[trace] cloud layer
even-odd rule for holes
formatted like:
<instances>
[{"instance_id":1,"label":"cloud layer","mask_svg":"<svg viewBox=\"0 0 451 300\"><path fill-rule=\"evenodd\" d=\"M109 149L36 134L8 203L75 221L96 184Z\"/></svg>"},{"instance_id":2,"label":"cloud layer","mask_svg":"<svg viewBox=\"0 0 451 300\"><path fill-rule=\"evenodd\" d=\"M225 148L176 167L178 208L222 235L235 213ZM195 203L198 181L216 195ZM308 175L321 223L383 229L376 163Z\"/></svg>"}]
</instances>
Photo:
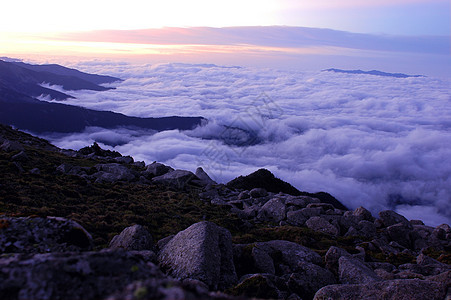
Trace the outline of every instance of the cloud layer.
<instances>
[{"instance_id":1,"label":"cloud layer","mask_svg":"<svg viewBox=\"0 0 451 300\"><path fill-rule=\"evenodd\" d=\"M419 78L396 78L326 72L303 72L250 68L230 68L210 65L170 64L148 65L134 65L97 62L88 62L77 65L80 70L113 75L125 80L114 89L100 93L83 91L71 93L77 98L65 102L96 109L111 110L134 116L146 117L202 115L211 121L207 126L188 132L169 131L157 133L133 132L125 129L114 131L92 128L81 134L48 137L57 145L68 148L80 148L96 140L106 144L121 142L113 149L150 163L155 160L183 169L194 170L201 165L216 181L225 182L239 175L245 175L263 166L301 190L312 192L323 191L329 192L349 207L366 206L374 212L388 208L396 209L410 218L423 219L429 224L451 223L451 120L451 81L429 77ZM241 143L239 135L247 133L256 143ZM222 143L224 139L239 134L234 145Z\"/></svg>"}]
</instances>

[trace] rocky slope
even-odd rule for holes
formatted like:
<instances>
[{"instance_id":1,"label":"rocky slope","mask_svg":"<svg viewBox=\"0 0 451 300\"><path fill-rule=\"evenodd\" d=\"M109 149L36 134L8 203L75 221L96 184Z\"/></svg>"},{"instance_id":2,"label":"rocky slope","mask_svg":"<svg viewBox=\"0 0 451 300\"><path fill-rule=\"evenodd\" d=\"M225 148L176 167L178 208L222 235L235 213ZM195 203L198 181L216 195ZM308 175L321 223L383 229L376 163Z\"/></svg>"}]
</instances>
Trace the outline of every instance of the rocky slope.
<instances>
[{"instance_id":1,"label":"rocky slope","mask_svg":"<svg viewBox=\"0 0 451 300\"><path fill-rule=\"evenodd\" d=\"M327 193L310 194L299 191L262 169L224 185L215 183L200 167L195 173L175 169L156 162L147 165L115 152L101 149L97 144L76 151L59 149L42 140L5 126L0 126L0 299L232 299L236 298L313 299L444 299L451 296L451 228L447 223L434 228L425 225L419 220L409 220L392 211L384 211L375 216L362 207L349 211Z\"/></svg>"}]
</instances>

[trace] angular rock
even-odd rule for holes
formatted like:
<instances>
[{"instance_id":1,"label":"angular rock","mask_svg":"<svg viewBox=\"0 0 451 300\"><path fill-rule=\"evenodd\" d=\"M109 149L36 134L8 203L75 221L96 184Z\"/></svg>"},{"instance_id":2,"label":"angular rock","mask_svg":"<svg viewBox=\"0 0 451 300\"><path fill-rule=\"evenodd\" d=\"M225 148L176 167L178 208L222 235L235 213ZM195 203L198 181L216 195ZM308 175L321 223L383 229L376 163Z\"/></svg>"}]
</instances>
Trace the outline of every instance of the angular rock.
<instances>
[{"instance_id":1,"label":"angular rock","mask_svg":"<svg viewBox=\"0 0 451 300\"><path fill-rule=\"evenodd\" d=\"M232 289L232 294L253 298L279 299L283 299L284 298L281 291L277 285L277 280L276 276L268 274L254 274L245 277L237 286Z\"/></svg>"},{"instance_id":2,"label":"angular rock","mask_svg":"<svg viewBox=\"0 0 451 300\"><path fill-rule=\"evenodd\" d=\"M151 278L143 281L138 281L130 284L120 291L109 296L106 300L122 300L126 299L147 300L153 300L164 299L168 300L173 299L194 299L207 300L220 299L224 300L231 299L229 300L236 299L231 296L217 292L211 293L208 290L202 282L194 280L185 280L182 282L166 278Z\"/></svg>"},{"instance_id":3,"label":"angular rock","mask_svg":"<svg viewBox=\"0 0 451 300\"><path fill-rule=\"evenodd\" d=\"M337 283L334 275L329 271L314 264L303 262L301 262L296 273L291 274L287 282L288 286L290 290L298 295L303 299L312 299L317 291L321 288L325 286L335 284Z\"/></svg>"},{"instance_id":4,"label":"angular rock","mask_svg":"<svg viewBox=\"0 0 451 300\"><path fill-rule=\"evenodd\" d=\"M0 217L0 222L2 225L0 228L0 253L40 253L53 252L76 251L87 251L92 249L93 245L93 241L91 235L80 225L74 221L62 218L52 217L42 218L22 217L18 218L6 217Z\"/></svg>"},{"instance_id":5,"label":"angular rock","mask_svg":"<svg viewBox=\"0 0 451 300\"><path fill-rule=\"evenodd\" d=\"M22 151L24 150L23 146L19 143L14 141L8 140L2 140L4 141L0 141L0 150L5 152Z\"/></svg>"},{"instance_id":6,"label":"angular rock","mask_svg":"<svg viewBox=\"0 0 451 300\"><path fill-rule=\"evenodd\" d=\"M25 162L29 160L29 158L27 154L26 155L25 151L21 151L17 154L13 155L11 159L12 161Z\"/></svg>"},{"instance_id":7,"label":"angular rock","mask_svg":"<svg viewBox=\"0 0 451 300\"><path fill-rule=\"evenodd\" d=\"M158 259L162 268L166 270L173 276L180 279L191 278L199 280L205 283L211 288L215 289L228 287L237 281L237 277L233 261L233 255L231 237L230 232L223 228L218 226L213 223L204 221L192 225L186 229L180 232L169 241L160 252Z\"/></svg>"},{"instance_id":8,"label":"angular rock","mask_svg":"<svg viewBox=\"0 0 451 300\"><path fill-rule=\"evenodd\" d=\"M361 206L354 210L352 214L356 217L361 220L364 220L372 222L374 221L374 217L372 215L370 211L369 211L365 208Z\"/></svg>"},{"instance_id":9,"label":"angular rock","mask_svg":"<svg viewBox=\"0 0 451 300\"><path fill-rule=\"evenodd\" d=\"M144 172L153 176L160 176L175 170L173 168L160 163L154 162L153 163L147 166L145 171Z\"/></svg>"},{"instance_id":10,"label":"angular rock","mask_svg":"<svg viewBox=\"0 0 451 300\"><path fill-rule=\"evenodd\" d=\"M410 225L409 221L403 216L391 210L387 210L379 212L379 219L384 227L386 227L400 223L406 224Z\"/></svg>"},{"instance_id":11,"label":"angular rock","mask_svg":"<svg viewBox=\"0 0 451 300\"><path fill-rule=\"evenodd\" d=\"M365 284L355 284L333 285L324 287L315 294L314 300L339 299L385 299L408 300L422 300L426 299L431 300L443 300L446 294L446 287L442 284L436 282L416 279L409 279L401 280L390 280L378 282L372 282Z\"/></svg>"},{"instance_id":12,"label":"angular rock","mask_svg":"<svg viewBox=\"0 0 451 300\"><path fill-rule=\"evenodd\" d=\"M315 264L320 264L322 260L320 256L316 252L298 244L292 242L280 240L275 240L273 241L256 243L252 251L255 266L257 267L257 272L273 274L284 274L296 272L299 268L299 264L302 262L307 262Z\"/></svg>"},{"instance_id":13,"label":"angular rock","mask_svg":"<svg viewBox=\"0 0 451 300\"><path fill-rule=\"evenodd\" d=\"M99 164L94 167L99 171L92 175L96 180L96 182L105 182L126 181L131 181L136 178L135 173L130 169L120 164L116 163L109 163L107 164Z\"/></svg>"},{"instance_id":14,"label":"angular rock","mask_svg":"<svg viewBox=\"0 0 451 300\"><path fill-rule=\"evenodd\" d=\"M300 226L304 225L307 220L311 217L320 215L321 209L319 208L305 208L303 209L298 210L294 211L291 211L287 213L287 221L288 223L296 226Z\"/></svg>"},{"instance_id":15,"label":"angular rock","mask_svg":"<svg viewBox=\"0 0 451 300\"><path fill-rule=\"evenodd\" d=\"M263 188L253 188L249 193L252 198L259 198L264 197L268 195L268 192Z\"/></svg>"},{"instance_id":16,"label":"angular rock","mask_svg":"<svg viewBox=\"0 0 451 300\"><path fill-rule=\"evenodd\" d=\"M198 167L195 172L195 174L199 180L202 185L214 184L218 184L212 179L211 179L209 175L200 167Z\"/></svg>"},{"instance_id":17,"label":"angular rock","mask_svg":"<svg viewBox=\"0 0 451 300\"><path fill-rule=\"evenodd\" d=\"M286 218L286 209L285 205L281 199L279 198L273 198L265 203L259 211L257 217L259 220L268 221L280 222Z\"/></svg>"},{"instance_id":18,"label":"angular rock","mask_svg":"<svg viewBox=\"0 0 451 300\"><path fill-rule=\"evenodd\" d=\"M154 182L163 184L177 187L178 188L183 188L193 180L198 180L198 179L192 172L184 170L174 170L163 175L152 178L153 183Z\"/></svg>"},{"instance_id":19,"label":"angular rock","mask_svg":"<svg viewBox=\"0 0 451 300\"><path fill-rule=\"evenodd\" d=\"M76 253L72 252L37 254L33 255L27 254L18 254L14 256L0 259L0 299L101 299L137 280L143 280L147 278L162 278L166 277L157 267L150 262L144 260L142 256L123 251L104 251L102 252L88 252Z\"/></svg>"},{"instance_id":20,"label":"angular rock","mask_svg":"<svg viewBox=\"0 0 451 300\"><path fill-rule=\"evenodd\" d=\"M153 250L153 241L152 237L147 229L140 225L134 225L124 229L119 235L114 236L109 245L109 249L117 249L121 248L127 250Z\"/></svg>"},{"instance_id":21,"label":"angular rock","mask_svg":"<svg viewBox=\"0 0 451 300\"><path fill-rule=\"evenodd\" d=\"M386 228L385 231L389 239L389 240L397 242L397 243L406 248L411 248L412 244L412 243L410 239L410 233L413 229L405 223L396 223L398 224L391 225Z\"/></svg>"},{"instance_id":22,"label":"angular rock","mask_svg":"<svg viewBox=\"0 0 451 300\"><path fill-rule=\"evenodd\" d=\"M308 219L305 224L307 227L315 231L319 231L330 235L337 236L339 233L339 229L333 225L323 218L318 216L316 216Z\"/></svg>"},{"instance_id":23,"label":"angular rock","mask_svg":"<svg viewBox=\"0 0 451 300\"><path fill-rule=\"evenodd\" d=\"M115 157L114 160L119 163L129 164L133 164L134 163L134 159L130 156L121 156L119 157Z\"/></svg>"},{"instance_id":24,"label":"angular rock","mask_svg":"<svg viewBox=\"0 0 451 300\"><path fill-rule=\"evenodd\" d=\"M325 259L326 268L327 268L336 274L338 274L339 259L343 256L352 256L347 251L341 248L335 246L331 246L328 250L325 256L324 261Z\"/></svg>"},{"instance_id":25,"label":"angular rock","mask_svg":"<svg viewBox=\"0 0 451 300\"><path fill-rule=\"evenodd\" d=\"M339 278L341 283L348 284L359 284L366 283L374 281L378 281L379 279L372 269L364 264L361 260L345 256L339 257Z\"/></svg>"}]
</instances>

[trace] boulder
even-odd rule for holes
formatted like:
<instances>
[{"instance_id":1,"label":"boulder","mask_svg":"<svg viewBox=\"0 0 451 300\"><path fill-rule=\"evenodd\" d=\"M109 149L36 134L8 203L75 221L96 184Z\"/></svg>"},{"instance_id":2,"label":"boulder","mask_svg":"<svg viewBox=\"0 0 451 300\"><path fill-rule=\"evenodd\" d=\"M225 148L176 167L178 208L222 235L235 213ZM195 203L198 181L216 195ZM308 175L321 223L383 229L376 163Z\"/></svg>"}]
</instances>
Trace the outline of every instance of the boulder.
<instances>
[{"instance_id":1,"label":"boulder","mask_svg":"<svg viewBox=\"0 0 451 300\"><path fill-rule=\"evenodd\" d=\"M311 217L315 216L319 216L321 212L321 208L304 208L302 209L288 212L287 215L287 222L292 225L299 226L300 226L304 225L307 220Z\"/></svg>"},{"instance_id":2,"label":"boulder","mask_svg":"<svg viewBox=\"0 0 451 300\"><path fill-rule=\"evenodd\" d=\"M160 163L154 162L153 163L147 166L145 171L143 172L146 174L153 176L160 176L172 171L174 171L175 170L171 167Z\"/></svg>"},{"instance_id":3,"label":"boulder","mask_svg":"<svg viewBox=\"0 0 451 300\"><path fill-rule=\"evenodd\" d=\"M288 286L290 290L298 295L303 299L312 299L317 291L321 288L325 286L335 284L337 283L334 275L329 271L314 264L305 262L301 262L298 267L297 271L290 276L287 282Z\"/></svg>"},{"instance_id":4,"label":"boulder","mask_svg":"<svg viewBox=\"0 0 451 300\"><path fill-rule=\"evenodd\" d=\"M330 235L337 236L339 233L339 229L333 225L323 218L318 216L316 216L308 219L305 224L307 227L315 231L319 231Z\"/></svg>"},{"instance_id":5,"label":"boulder","mask_svg":"<svg viewBox=\"0 0 451 300\"><path fill-rule=\"evenodd\" d=\"M29 159L28 155L24 152L26 151L20 151L20 152L12 156L11 160L13 161L22 162L27 162Z\"/></svg>"},{"instance_id":6,"label":"boulder","mask_svg":"<svg viewBox=\"0 0 451 300\"><path fill-rule=\"evenodd\" d=\"M213 180L212 180L208 174L200 167L198 167L195 172L195 174L199 180L202 185L214 184L218 184Z\"/></svg>"},{"instance_id":7,"label":"boulder","mask_svg":"<svg viewBox=\"0 0 451 300\"><path fill-rule=\"evenodd\" d=\"M364 220L371 222L374 222L374 218L371 213L371 212L364 208L365 207L360 206L353 211L352 215L354 216L361 221Z\"/></svg>"},{"instance_id":8,"label":"boulder","mask_svg":"<svg viewBox=\"0 0 451 300\"><path fill-rule=\"evenodd\" d=\"M119 235L114 236L109 245L109 249L116 249L121 248L127 250L153 250L153 241L152 237L147 229L140 225L134 225L124 229Z\"/></svg>"},{"instance_id":9,"label":"boulder","mask_svg":"<svg viewBox=\"0 0 451 300\"><path fill-rule=\"evenodd\" d=\"M134 163L134 159L130 156L122 156L118 157L115 157L114 160L115 161L119 163L128 164L132 164Z\"/></svg>"},{"instance_id":10,"label":"boulder","mask_svg":"<svg viewBox=\"0 0 451 300\"><path fill-rule=\"evenodd\" d=\"M336 274L338 274L339 259L343 256L352 256L347 251L341 248L335 246L331 246L325 255L324 259L326 267L327 268Z\"/></svg>"},{"instance_id":11,"label":"boulder","mask_svg":"<svg viewBox=\"0 0 451 300\"><path fill-rule=\"evenodd\" d=\"M258 213L257 217L259 220L268 221L279 222L285 219L286 217L286 209L285 205L281 199L279 198L272 198L272 199L266 202L261 208Z\"/></svg>"},{"instance_id":12,"label":"boulder","mask_svg":"<svg viewBox=\"0 0 451 300\"><path fill-rule=\"evenodd\" d=\"M445 285L436 282L416 279L401 279L376 282L370 282L366 284L355 284L331 285L321 288L315 295L314 300L339 299L386 299L409 300L422 300L426 299L431 300L444 300L446 293L446 289Z\"/></svg>"},{"instance_id":13,"label":"boulder","mask_svg":"<svg viewBox=\"0 0 451 300\"><path fill-rule=\"evenodd\" d=\"M167 173L163 175L152 178L152 182L159 183L172 186L179 188L183 188L193 180L198 180L198 179L192 172L184 170L175 170Z\"/></svg>"},{"instance_id":14,"label":"boulder","mask_svg":"<svg viewBox=\"0 0 451 300\"><path fill-rule=\"evenodd\" d=\"M126 286L124 289L109 296L106 300L115 300L134 299L138 300L179 299L194 299L207 300L220 299L224 300L231 299L231 300L236 298L217 292L211 294L202 282L194 280L185 280L181 282L173 279L163 278L150 278L148 279L134 282Z\"/></svg>"},{"instance_id":15,"label":"boulder","mask_svg":"<svg viewBox=\"0 0 451 300\"><path fill-rule=\"evenodd\" d=\"M274 240L274 241L255 243L252 251L252 255L257 272L262 273L276 274L281 275L296 272L299 268L299 264L302 262L307 262L315 264L321 264L322 259L316 252L296 243L280 240Z\"/></svg>"},{"instance_id":16,"label":"boulder","mask_svg":"<svg viewBox=\"0 0 451 300\"><path fill-rule=\"evenodd\" d=\"M379 279L372 269L365 265L361 260L346 256L339 257L339 268L338 270L340 282L346 284L354 284L358 283L359 284L366 283L374 281L378 281Z\"/></svg>"},{"instance_id":17,"label":"boulder","mask_svg":"<svg viewBox=\"0 0 451 300\"><path fill-rule=\"evenodd\" d=\"M264 197L268 195L268 192L263 188L253 188L249 193L252 198L259 198Z\"/></svg>"},{"instance_id":18,"label":"boulder","mask_svg":"<svg viewBox=\"0 0 451 300\"><path fill-rule=\"evenodd\" d=\"M106 182L127 181L131 181L136 178L135 173L130 169L123 165L116 163L109 163L107 164L99 164L95 166L98 172L92 175L96 180L96 182Z\"/></svg>"},{"instance_id":19,"label":"boulder","mask_svg":"<svg viewBox=\"0 0 451 300\"><path fill-rule=\"evenodd\" d=\"M0 141L0 150L6 152L10 152L19 151L19 152L24 150L23 146L19 143L17 142L5 139L6 140Z\"/></svg>"},{"instance_id":20,"label":"boulder","mask_svg":"<svg viewBox=\"0 0 451 300\"><path fill-rule=\"evenodd\" d=\"M396 223L398 224L391 225L386 228L385 231L389 239L389 240L397 242L397 243L405 248L411 249L410 248L412 247L412 243L410 239L410 232L412 231L412 227L408 225L405 223Z\"/></svg>"},{"instance_id":21,"label":"boulder","mask_svg":"<svg viewBox=\"0 0 451 300\"><path fill-rule=\"evenodd\" d=\"M286 288L285 284L278 278L276 276L268 274L251 274L251 275L244 277L241 282L230 291L233 294L251 298L274 299L283 299L285 298L281 290L285 290Z\"/></svg>"},{"instance_id":22,"label":"boulder","mask_svg":"<svg viewBox=\"0 0 451 300\"><path fill-rule=\"evenodd\" d=\"M213 289L221 288L226 288L238 281L233 261L233 254L231 236L230 232L223 228L218 226L213 223L204 221L192 225L174 236L163 248L160 252L158 258L161 267L174 277L181 279L190 278L199 280L203 282Z\"/></svg>"},{"instance_id":23,"label":"boulder","mask_svg":"<svg viewBox=\"0 0 451 300\"><path fill-rule=\"evenodd\" d=\"M76 251L87 251L92 249L93 245L93 241L91 235L80 225L74 221L62 218L52 217L43 218L23 217L16 218L8 217L0 217L0 253L40 253L53 252Z\"/></svg>"},{"instance_id":24,"label":"boulder","mask_svg":"<svg viewBox=\"0 0 451 300\"><path fill-rule=\"evenodd\" d=\"M32 255L28 254L18 254L5 258L0 258L0 299L8 299L101 299L123 288L128 284L138 280L143 280L149 278L165 278L164 274L152 263L144 260L142 256L123 251L104 251L100 252L84 252L80 253L66 252L39 254Z\"/></svg>"},{"instance_id":25,"label":"boulder","mask_svg":"<svg viewBox=\"0 0 451 300\"><path fill-rule=\"evenodd\" d=\"M388 227L395 224L402 223L410 226L410 222L403 216L391 210L387 210L379 212L379 219L382 224L383 227Z\"/></svg>"}]
</instances>

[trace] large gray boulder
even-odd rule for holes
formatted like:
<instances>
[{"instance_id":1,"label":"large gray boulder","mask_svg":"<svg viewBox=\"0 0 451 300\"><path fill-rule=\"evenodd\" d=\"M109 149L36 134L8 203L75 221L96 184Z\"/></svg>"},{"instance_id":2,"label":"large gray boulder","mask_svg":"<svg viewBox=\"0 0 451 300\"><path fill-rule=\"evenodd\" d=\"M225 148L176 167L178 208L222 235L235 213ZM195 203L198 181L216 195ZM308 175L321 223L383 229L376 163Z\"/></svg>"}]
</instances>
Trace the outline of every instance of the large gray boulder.
<instances>
[{"instance_id":1,"label":"large gray boulder","mask_svg":"<svg viewBox=\"0 0 451 300\"><path fill-rule=\"evenodd\" d=\"M288 212L287 215L287 222L292 225L299 226L300 226L304 225L306 221L310 218L315 216L319 216L321 212L321 208L304 208L302 209Z\"/></svg>"},{"instance_id":2,"label":"large gray boulder","mask_svg":"<svg viewBox=\"0 0 451 300\"><path fill-rule=\"evenodd\" d=\"M347 256L343 256L339 258L339 267L338 269L340 282L346 284L359 284L371 282L381 280L377 276L372 269L365 265L361 260Z\"/></svg>"},{"instance_id":3,"label":"large gray boulder","mask_svg":"<svg viewBox=\"0 0 451 300\"><path fill-rule=\"evenodd\" d=\"M98 172L93 174L92 177L96 178L95 182L106 182L127 181L131 181L136 178L135 173L130 169L123 165L116 163L109 163L105 164L99 164L95 166Z\"/></svg>"},{"instance_id":4,"label":"large gray boulder","mask_svg":"<svg viewBox=\"0 0 451 300\"><path fill-rule=\"evenodd\" d=\"M143 300L161 300L184 299L211 300L215 299L220 300L232 300L237 298L218 292L209 292L207 287L202 282L194 280L185 280L181 282L170 278L149 278L149 279L137 281L130 284L120 291L109 296L106 300L122 300L126 299Z\"/></svg>"},{"instance_id":5,"label":"large gray boulder","mask_svg":"<svg viewBox=\"0 0 451 300\"><path fill-rule=\"evenodd\" d=\"M237 277L233 261L233 254L231 236L229 231L210 222L203 221L192 225L174 236L163 248L159 254L158 258L161 268L165 270L174 277L181 279L190 278L199 280L205 283L212 289L223 288L228 287L237 282Z\"/></svg>"},{"instance_id":6,"label":"large gray boulder","mask_svg":"<svg viewBox=\"0 0 451 300\"><path fill-rule=\"evenodd\" d=\"M385 232L389 240L397 242L400 245L406 248L411 248L412 244L410 237L410 233L412 230L411 224L407 225L406 223L399 223L386 227Z\"/></svg>"},{"instance_id":7,"label":"large gray boulder","mask_svg":"<svg viewBox=\"0 0 451 300\"><path fill-rule=\"evenodd\" d=\"M293 242L278 240L274 240L274 241L255 243L252 249L252 256L254 260L254 264L257 269L257 272L262 273L276 274L276 270L285 273L292 273L297 271L301 262L306 262L316 264L321 264L322 260L320 255L310 249Z\"/></svg>"},{"instance_id":8,"label":"large gray boulder","mask_svg":"<svg viewBox=\"0 0 451 300\"><path fill-rule=\"evenodd\" d=\"M372 282L365 284L354 284L332 285L321 288L315 295L314 300L345 299L363 299L380 300L384 299L409 300L441 300L445 299L446 293L446 285L431 281L415 279L399 279L397 280L391 280L376 282Z\"/></svg>"},{"instance_id":9,"label":"large gray boulder","mask_svg":"<svg viewBox=\"0 0 451 300\"><path fill-rule=\"evenodd\" d=\"M212 179L211 179L209 175L204 171L202 167L198 167L195 172L195 174L199 180L202 185L203 185L214 184L212 185L218 184Z\"/></svg>"},{"instance_id":10,"label":"large gray boulder","mask_svg":"<svg viewBox=\"0 0 451 300\"><path fill-rule=\"evenodd\" d=\"M313 229L311 230L322 232L330 235L337 236L339 235L339 229L335 226L330 223L325 219L321 217L317 216L308 219L305 224L308 228Z\"/></svg>"},{"instance_id":11,"label":"large gray boulder","mask_svg":"<svg viewBox=\"0 0 451 300\"><path fill-rule=\"evenodd\" d=\"M134 253L122 251L104 251L100 252L87 252L77 253L73 252L37 254L33 255L27 254L21 254L0 258L0 299L74 299L87 300L101 299L123 288L128 284L138 280L143 280L149 278L164 278L165 276L157 267L138 253Z\"/></svg>"},{"instance_id":12,"label":"large gray boulder","mask_svg":"<svg viewBox=\"0 0 451 300\"><path fill-rule=\"evenodd\" d=\"M109 245L109 249L119 249L119 248L127 250L153 250L153 240L151 235L147 229L140 225L134 225L124 229L119 235L114 236Z\"/></svg>"},{"instance_id":13,"label":"large gray boulder","mask_svg":"<svg viewBox=\"0 0 451 300\"><path fill-rule=\"evenodd\" d=\"M153 183L154 182L163 184L177 187L178 188L183 188L193 180L198 180L198 179L192 172L184 170L175 170L167 173L163 175L152 178Z\"/></svg>"},{"instance_id":14,"label":"large gray boulder","mask_svg":"<svg viewBox=\"0 0 451 300\"><path fill-rule=\"evenodd\" d=\"M279 198L272 198L272 199L266 202L261 208L258 213L257 217L259 220L266 221L270 221L279 222L285 219L286 217L286 209L285 205L281 199Z\"/></svg>"},{"instance_id":15,"label":"large gray boulder","mask_svg":"<svg viewBox=\"0 0 451 300\"><path fill-rule=\"evenodd\" d=\"M38 217L21 217L17 218L9 217L0 217L0 253L40 253L53 252L76 251L87 251L92 249L93 245L93 241L91 235L80 225L74 221L63 218L55 217L48 217L44 218Z\"/></svg>"},{"instance_id":16,"label":"large gray boulder","mask_svg":"<svg viewBox=\"0 0 451 300\"><path fill-rule=\"evenodd\" d=\"M161 163L153 162L153 163L148 165L143 173L145 175L149 175L153 177L156 176L160 176L172 171L174 171L173 167L167 166Z\"/></svg>"},{"instance_id":17,"label":"large gray boulder","mask_svg":"<svg viewBox=\"0 0 451 300\"><path fill-rule=\"evenodd\" d=\"M391 210L387 210L379 212L379 220L384 228L385 227L386 227L400 223L407 224L405 225L411 226L410 222L403 216Z\"/></svg>"},{"instance_id":18,"label":"large gray boulder","mask_svg":"<svg viewBox=\"0 0 451 300\"><path fill-rule=\"evenodd\" d=\"M291 274L287 282L288 286L290 290L298 295L303 299L312 299L317 291L321 288L325 286L335 284L337 283L335 277L332 272L325 269L314 264L305 262L301 262L298 266L296 273Z\"/></svg>"},{"instance_id":19,"label":"large gray boulder","mask_svg":"<svg viewBox=\"0 0 451 300\"><path fill-rule=\"evenodd\" d=\"M352 255L345 250L341 248L335 246L331 246L325 255L324 259L326 267L327 268L336 274L338 274L339 259L343 256L350 256Z\"/></svg>"}]
</instances>

